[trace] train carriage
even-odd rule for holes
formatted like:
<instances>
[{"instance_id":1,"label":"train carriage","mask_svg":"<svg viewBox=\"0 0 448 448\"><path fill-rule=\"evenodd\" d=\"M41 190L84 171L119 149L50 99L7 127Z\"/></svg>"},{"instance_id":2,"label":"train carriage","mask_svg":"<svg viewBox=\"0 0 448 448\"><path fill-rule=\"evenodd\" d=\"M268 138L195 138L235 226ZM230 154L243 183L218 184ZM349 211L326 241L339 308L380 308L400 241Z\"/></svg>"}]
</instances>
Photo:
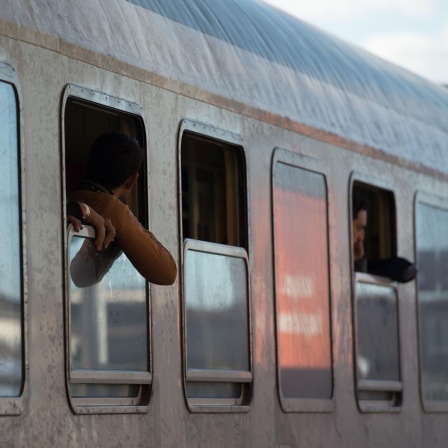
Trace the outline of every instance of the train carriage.
<instances>
[{"instance_id":1,"label":"train carriage","mask_svg":"<svg viewBox=\"0 0 448 448\"><path fill-rule=\"evenodd\" d=\"M0 273L0 445L7 447L81 446L128 447L272 447L445 446L447 437L448 387L448 316L445 267L448 251L448 91L255 0L170 0L97 0L81 3L68 0L3 0L0 10L0 153L1 234ZM175 257L179 275L173 286L149 285L123 255L95 286L72 269L83 244L95 235L91 227L75 233L65 217L66 195L82 175L92 141L110 129L133 135L145 150L144 166L129 204L142 223L152 230ZM356 188L371 202L365 249L378 258L401 256L418 263L417 279L403 284L388 277L354 272L351 199Z\"/></svg>"}]
</instances>

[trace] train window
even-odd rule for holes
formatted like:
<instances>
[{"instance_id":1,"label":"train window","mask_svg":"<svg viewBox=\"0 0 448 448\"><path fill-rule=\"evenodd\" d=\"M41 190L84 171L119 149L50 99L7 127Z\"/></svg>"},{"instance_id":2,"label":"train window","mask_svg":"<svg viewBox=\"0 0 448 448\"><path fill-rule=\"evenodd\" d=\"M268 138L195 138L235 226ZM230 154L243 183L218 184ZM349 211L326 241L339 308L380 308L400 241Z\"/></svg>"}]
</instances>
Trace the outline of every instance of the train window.
<instances>
[{"instance_id":1,"label":"train window","mask_svg":"<svg viewBox=\"0 0 448 448\"><path fill-rule=\"evenodd\" d=\"M0 211L1 218L0 223L0 270L2 278L0 289L0 413L15 414L21 413L21 396L23 392L25 376L24 360L25 356L23 311L24 307L24 295L22 269L22 240L20 174L19 131L19 115L16 91L12 84L0 80L0 153L2 162L0 166L0 190L1 194Z\"/></svg>"},{"instance_id":2,"label":"train window","mask_svg":"<svg viewBox=\"0 0 448 448\"><path fill-rule=\"evenodd\" d=\"M93 245L95 230L87 225L81 232L74 232L70 225L67 232L66 263L67 292L66 296L67 330L67 377L70 400L76 413L109 412L145 412L148 405L152 380L151 374L150 325L149 321L150 309L148 284L114 242L104 251L98 254ZM72 190L83 176L90 147L97 137L108 131L120 131L134 136L145 149L145 135L139 107L105 95L68 85L64 100L64 125L66 192ZM138 182L127 204L145 226L147 219L147 204L146 171L143 167Z\"/></svg>"},{"instance_id":3,"label":"train window","mask_svg":"<svg viewBox=\"0 0 448 448\"><path fill-rule=\"evenodd\" d=\"M395 279L397 270L395 236L395 212L394 197L392 192L354 181L352 192L352 233L352 254L355 273L354 302L356 378L357 382L356 388L359 407L363 411L397 410L401 404L402 388L400 365L400 353L397 285Z\"/></svg>"},{"instance_id":4,"label":"train window","mask_svg":"<svg viewBox=\"0 0 448 448\"><path fill-rule=\"evenodd\" d=\"M325 176L294 165L295 159L284 150L276 150L273 167L274 173L273 194L276 312L278 376L281 403L284 411L295 412L317 412L330 411L332 407L333 383L331 337L330 296L328 243L327 193ZM302 167L305 160L300 160Z\"/></svg>"},{"instance_id":5,"label":"train window","mask_svg":"<svg viewBox=\"0 0 448 448\"><path fill-rule=\"evenodd\" d=\"M183 273L185 392L190 410L194 412L235 411L245 411L249 402L252 379L251 359L250 302L246 218L245 210L246 196L243 150L235 136L219 131L218 135L209 127L186 121L182 125L180 142L182 223L184 268Z\"/></svg>"},{"instance_id":6,"label":"train window","mask_svg":"<svg viewBox=\"0 0 448 448\"><path fill-rule=\"evenodd\" d=\"M416 241L417 259L419 272L418 279L418 303L421 394L425 411L448 411L448 358L446 354L448 350L448 278L447 274L448 258L448 209L447 204L442 202L438 203L431 198L427 199L420 195L416 204Z\"/></svg>"}]
</instances>

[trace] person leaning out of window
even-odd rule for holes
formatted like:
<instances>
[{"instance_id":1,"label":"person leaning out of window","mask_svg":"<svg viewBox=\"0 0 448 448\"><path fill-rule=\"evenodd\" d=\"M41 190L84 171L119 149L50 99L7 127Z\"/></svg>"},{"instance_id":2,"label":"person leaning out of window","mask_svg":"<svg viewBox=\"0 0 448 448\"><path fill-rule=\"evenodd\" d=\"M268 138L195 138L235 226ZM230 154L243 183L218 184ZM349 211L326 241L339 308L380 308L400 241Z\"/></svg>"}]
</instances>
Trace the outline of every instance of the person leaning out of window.
<instances>
[{"instance_id":1,"label":"person leaning out of window","mask_svg":"<svg viewBox=\"0 0 448 448\"><path fill-rule=\"evenodd\" d=\"M364 245L365 233L368 223L369 203L356 189L353 193L352 210L352 224L353 234L352 236L354 267L355 272L364 272L378 276L387 277L395 281L403 283L409 282L415 278L417 274L417 269L415 265L406 259L401 257L392 257L380 260L368 258L366 255Z\"/></svg>"}]
</instances>

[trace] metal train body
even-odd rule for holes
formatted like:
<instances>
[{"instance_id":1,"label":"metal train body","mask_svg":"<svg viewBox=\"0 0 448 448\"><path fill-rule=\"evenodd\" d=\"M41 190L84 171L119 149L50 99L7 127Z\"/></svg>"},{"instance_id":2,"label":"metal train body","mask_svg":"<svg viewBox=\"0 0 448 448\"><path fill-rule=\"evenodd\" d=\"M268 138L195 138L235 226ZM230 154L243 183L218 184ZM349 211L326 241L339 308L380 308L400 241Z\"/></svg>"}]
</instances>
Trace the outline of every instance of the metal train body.
<instances>
[{"instance_id":1,"label":"metal train body","mask_svg":"<svg viewBox=\"0 0 448 448\"><path fill-rule=\"evenodd\" d=\"M392 193L395 218L395 253L416 260L416 203L423 197L443 208L448 192L448 91L338 40L261 3L247 0L199 0L160 2L153 0L95 0L87 3L68 0L3 0L0 9L0 81L14 92L17 115L19 194L15 200L21 226L20 362L19 385L10 396L0 396L0 446L5 447L279 447L445 447L448 434L447 405L442 401L431 407L422 391L422 363L419 348L419 311L417 282L395 285L398 306L399 368L399 399L391 406L379 400L362 400L357 392L355 291L351 255L351 189L355 182ZM174 255L180 272L173 287L151 285L147 313L149 359L143 384L147 399L145 403L76 402L70 388L70 304L67 298L65 193L70 120L77 118L77 100L82 107L90 106L129 115L146 147L146 218L152 231ZM240 149L235 161L245 182L239 208L243 236L217 252L247 266L247 359L244 374L219 370L215 382L241 382L242 400L203 399L188 394L189 381L210 381L211 376L200 377L200 369L189 371L186 328L188 317L185 296L190 284L185 260L189 250L205 253L200 237L186 241L182 218L182 139L199 136ZM275 185L283 185L276 170L277 163L318 175L323 188L326 240L320 243L319 253L326 250L329 351L327 355L328 395L289 399L282 393L279 333L285 321L279 317L278 276L282 275L275 227L282 212ZM314 287L302 280L289 286L302 291ZM309 252L295 254L298 266L313 255ZM306 222L306 213L296 213L294 220ZM300 231L316 232L312 221ZM300 333L300 318L289 325ZM316 321L305 321L309 333Z\"/></svg>"}]
</instances>

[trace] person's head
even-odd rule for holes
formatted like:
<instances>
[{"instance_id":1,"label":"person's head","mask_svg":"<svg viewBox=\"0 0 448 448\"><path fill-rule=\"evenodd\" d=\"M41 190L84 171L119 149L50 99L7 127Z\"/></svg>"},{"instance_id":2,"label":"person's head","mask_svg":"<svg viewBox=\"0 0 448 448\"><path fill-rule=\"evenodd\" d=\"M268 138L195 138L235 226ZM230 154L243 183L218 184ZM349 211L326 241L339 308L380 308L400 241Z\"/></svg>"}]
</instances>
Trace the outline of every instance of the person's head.
<instances>
[{"instance_id":1,"label":"person's head","mask_svg":"<svg viewBox=\"0 0 448 448\"><path fill-rule=\"evenodd\" d=\"M90 152L87 170L87 177L113 190L123 186L131 188L137 178L143 159L143 150L136 139L120 132L112 131L101 135L93 144Z\"/></svg>"},{"instance_id":2,"label":"person's head","mask_svg":"<svg viewBox=\"0 0 448 448\"><path fill-rule=\"evenodd\" d=\"M353 241L353 250L354 262L361 259L365 256L364 247L365 231L367 224L369 205L368 201L357 191L354 189L352 197L352 225L353 233L352 237Z\"/></svg>"}]
</instances>

